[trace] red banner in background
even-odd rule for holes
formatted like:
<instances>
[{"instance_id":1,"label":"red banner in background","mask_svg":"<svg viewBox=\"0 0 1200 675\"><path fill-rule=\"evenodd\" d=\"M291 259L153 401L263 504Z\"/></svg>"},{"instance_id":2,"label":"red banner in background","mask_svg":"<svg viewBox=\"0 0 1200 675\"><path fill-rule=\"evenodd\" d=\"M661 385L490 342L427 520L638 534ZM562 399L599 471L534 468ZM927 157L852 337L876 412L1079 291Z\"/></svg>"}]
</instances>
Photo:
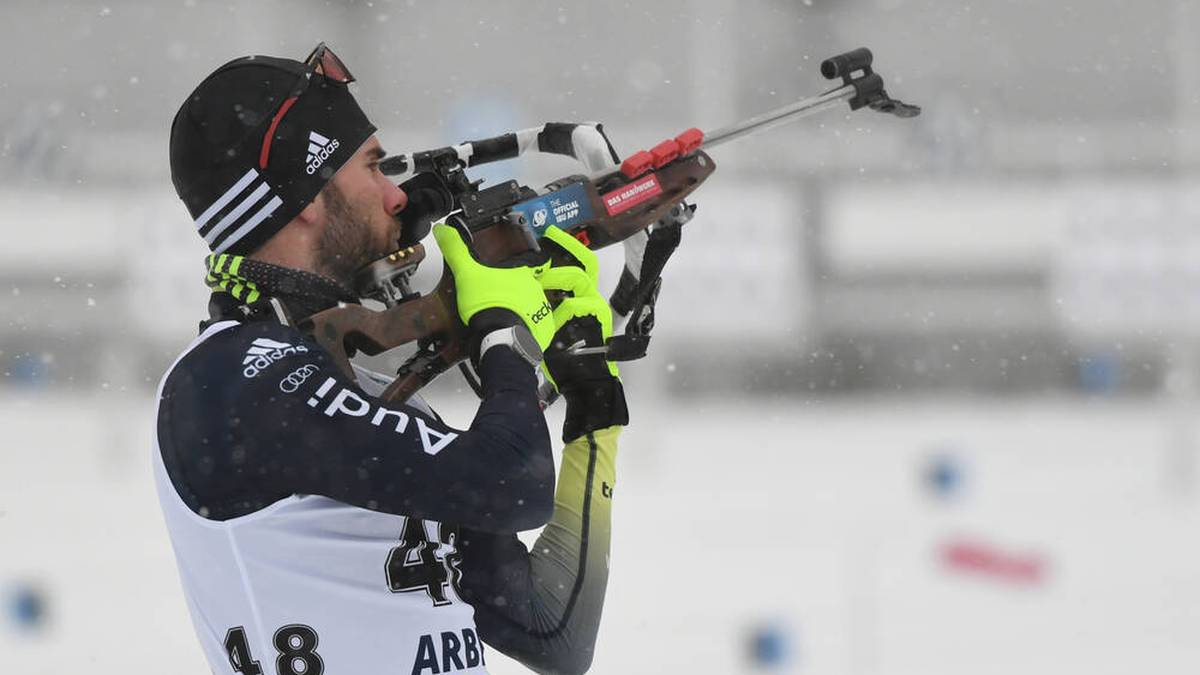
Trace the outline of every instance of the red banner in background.
<instances>
[{"instance_id":1,"label":"red banner in background","mask_svg":"<svg viewBox=\"0 0 1200 675\"><path fill-rule=\"evenodd\" d=\"M944 567L954 572L967 573L1015 584L1026 585L1037 585L1043 582L1048 572L1048 563L1042 555L1034 553L1016 553L1002 550L996 546L975 540L956 539L943 544L939 552L939 557Z\"/></svg>"}]
</instances>

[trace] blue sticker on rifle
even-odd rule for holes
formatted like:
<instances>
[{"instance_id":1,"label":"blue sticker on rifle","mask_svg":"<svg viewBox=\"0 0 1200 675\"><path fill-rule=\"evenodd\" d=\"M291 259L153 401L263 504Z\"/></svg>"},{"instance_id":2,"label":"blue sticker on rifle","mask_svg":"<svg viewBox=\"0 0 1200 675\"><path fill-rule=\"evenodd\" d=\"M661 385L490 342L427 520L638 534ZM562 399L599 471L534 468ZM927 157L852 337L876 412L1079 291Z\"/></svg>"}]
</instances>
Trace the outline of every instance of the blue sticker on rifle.
<instances>
[{"instance_id":1,"label":"blue sticker on rifle","mask_svg":"<svg viewBox=\"0 0 1200 675\"><path fill-rule=\"evenodd\" d=\"M546 228L553 225L565 230L591 218L593 214L587 193L582 183L573 183L561 189L515 205L512 210L524 214L527 222L533 231L535 236L539 238L543 236Z\"/></svg>"}]
</instances>

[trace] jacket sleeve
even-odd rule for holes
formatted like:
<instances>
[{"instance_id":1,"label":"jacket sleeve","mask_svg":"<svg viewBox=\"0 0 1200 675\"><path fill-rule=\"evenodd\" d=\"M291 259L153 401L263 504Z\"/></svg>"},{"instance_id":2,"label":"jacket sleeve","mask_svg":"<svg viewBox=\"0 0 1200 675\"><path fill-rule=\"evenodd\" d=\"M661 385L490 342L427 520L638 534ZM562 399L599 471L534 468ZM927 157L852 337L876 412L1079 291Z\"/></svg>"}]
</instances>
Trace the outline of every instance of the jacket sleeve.
<instances>
[{"instance_id":1,"label":"jacket sleeve","mask_svg":"<svg viewBox=\"0 0 1200 675\"><path fill-rule=\"evenodd\" d=\"M315 342L289 327L265 322L242 325L217 333L179 362L164 384L159 417L159 440L171 480L192 509L212 519L226 519L254 511L291 494L317 494L369 509L455 523L492 532L513 532L543 525L551 514L554 476L548 431L536 397L536 378L531 366L506 349L489 350L479 367L484 399L468 429L455 429L413 407L388 403L370 396L336 367L332 357Z\"/></svg>"},{"instance_id":2,"label":"jacket sleeve","mask_svg":"<svg viewBox=\"0 0 1200 675\"><path fill-rule=\"evenodd\" d=\"M607 585L612 503L619 425L583 435L565 446L551 520L529 552L515 535L496 535L461 528L459 542L462 596L476 608L476 624L486 643L540 673L584 673L591 665Z\"/></svg>"}]
</instances>

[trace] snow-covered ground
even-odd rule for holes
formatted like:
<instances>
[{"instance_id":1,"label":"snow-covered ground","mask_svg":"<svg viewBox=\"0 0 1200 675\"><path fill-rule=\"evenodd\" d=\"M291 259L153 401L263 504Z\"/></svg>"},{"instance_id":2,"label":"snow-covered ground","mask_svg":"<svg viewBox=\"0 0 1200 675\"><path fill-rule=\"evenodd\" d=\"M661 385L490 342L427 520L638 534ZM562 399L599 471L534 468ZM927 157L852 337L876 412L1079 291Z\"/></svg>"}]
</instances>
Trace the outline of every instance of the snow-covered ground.
<instances>
[{"instance_id":1,"label":"snow-covered ground","mask_svg":"<svg viewBox=\"0 0 1200 675\"><path fill-rule=\"evenodd\" d=\"M593 673L750 673L748 644L754 626L773 625L790 647L791 659L782 672L834 674L1195 673L1200 666L1200 489L1189 488L1186 462L1179 462L1180 426L1155 401L1096 401L1049 399L898 400L841 398L812 405L786 400L653 400L633 393L634 424L621 442L609 597ZM47 623L41 631L19 630L7 611L0 626L0 662L9 674L207 673L184 608L149 472L150 400L135 396L8 395L0 399L0 593L28 583L47 596ZM956 542L977 546L976 568L955 569L945 562L944 547ZM946 456L951 494L941 499L927 487L931 463ZM494 674L526 672L493 651L488 661ZM454 422L469 420L467 401L442 407Z\"/></svg>"}]
</instances>

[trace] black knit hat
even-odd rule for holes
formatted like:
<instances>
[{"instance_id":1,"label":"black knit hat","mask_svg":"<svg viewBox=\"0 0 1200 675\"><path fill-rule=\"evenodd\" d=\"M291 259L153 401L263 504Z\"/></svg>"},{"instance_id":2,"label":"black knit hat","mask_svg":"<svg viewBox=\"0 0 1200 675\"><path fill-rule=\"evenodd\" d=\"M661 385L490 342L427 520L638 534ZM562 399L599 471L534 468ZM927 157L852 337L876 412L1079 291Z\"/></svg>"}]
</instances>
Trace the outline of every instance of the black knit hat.
<instances>
[{"instance_id":1,"label":"black knit hat","mask_svg":"<svg viewBox=\"0 0 1200 675\"><path fill-rule=\"evenodd\" d=\"M305 62L265 56L240 57L218 68L195 89L175 116L170 136L170 162L173 184L195 222L198 231L214 252L244 255L253 252L307 206L342 166L376 130L346 87L352 78L338 59L321 44Z\"/></svg>"}]
</instances>

